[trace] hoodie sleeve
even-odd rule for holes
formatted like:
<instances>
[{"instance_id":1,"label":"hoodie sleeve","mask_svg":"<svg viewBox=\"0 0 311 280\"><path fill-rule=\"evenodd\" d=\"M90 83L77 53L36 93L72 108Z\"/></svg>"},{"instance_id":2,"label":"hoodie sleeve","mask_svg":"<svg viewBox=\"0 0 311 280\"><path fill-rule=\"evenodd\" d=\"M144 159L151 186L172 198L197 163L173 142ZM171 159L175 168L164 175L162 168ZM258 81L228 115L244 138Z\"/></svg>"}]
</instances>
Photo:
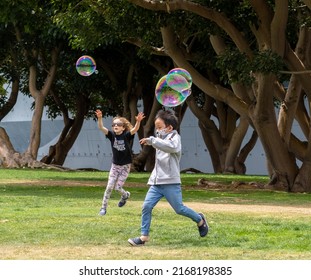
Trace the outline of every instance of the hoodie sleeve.
<instances>
[{"instance_id":1,"label":"hoodie sleeve","mask_svg":"<svg viewBox=\"0 0 311 280\"><path fill-rule=\"evenodd\" d=\"M152 136L148 138L147 143L148 145L152 145L155 148L160 150L164 152L171 153L177 153L181 151L181 146L180 135L175 131L170 134L164 139L158 138L159 137L154 137Z\"/></svg>"}]
</instances>

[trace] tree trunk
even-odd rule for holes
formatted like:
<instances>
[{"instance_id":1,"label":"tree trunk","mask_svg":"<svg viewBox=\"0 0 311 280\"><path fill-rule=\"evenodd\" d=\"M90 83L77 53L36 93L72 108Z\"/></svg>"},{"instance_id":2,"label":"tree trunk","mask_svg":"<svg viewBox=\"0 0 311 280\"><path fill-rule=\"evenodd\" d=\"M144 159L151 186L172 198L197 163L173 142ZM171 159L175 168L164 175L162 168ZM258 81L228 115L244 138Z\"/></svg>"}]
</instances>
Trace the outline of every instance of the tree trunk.
<instances>
[{"instance_id":1,"label":"tree trunk","mask_svg":"<svg viewBox=\"0 0 311 280\"><path fill-rule=\"evenodd\" d=\"M25 153L34 159L38 158L37 157L38 151L40 145L41 137L41 122L43 111L44 104L46 96L50 91L53 83L55 79L57 67L57 62L60 50L58 48L54 48L51 52L51 65L48 71L48 75L47 75L43 86L41 90L38 90L36 85L37 79L37 70L36 65L32 64L29 68L29 90L32 96L35 100L35 107L32 119L32 122L30 134L29 145ZM38 61L38 56L36 52L34 52L34 59Z\"/></svg>"},{"instance_id":2,"label":"tree trunk","mask_svg":"<svg viewBox=\"0 0 311 280\"><path fill-rule=\"evenodd\" d=\"M311 161L309 160L304 160L304 161L295 180L293 187L291 189L292 192L304 192L311 193Z\"/></svg>"},{"instance_id":3,"label":"tree trunk","mask_svg":"<svg viewBox=\"0 0 311 280\"><path fill-rule=\"evenodd\" d=\"M36 168L55 168L49 166L34 159L26 153L22 154L15 151L7 134L5 130L1 126L0 129L0 166L4 168L19 168L23 167Z\"/></svg>"},{"instance_id":4,"label":"tree trunk","mask_svg":"<svg viewBox=\"0 0 311 280\"><path fill-rule=\"evenodd\" d=\"M310 132L308 139L308 148L307 146L305 157L304 155L303 163L300 169L293 186L291 190L291 191L296 192L306 192L311 193L311 134Z\"/></svg>"},{"instance_id":5,"label":"tree trunk","mask_svg":"<svg viewBox=\"0 0 311 280\"><path fill-rule=\"evenodd\" d=\"M244 165L244 169L242 166L244 162L238 161L239 162L235 161L237 160L237 155L238 155L241 148L242 142L245 137L246 134L249 126L248 119L244 118L241 118L239 123L231 139L229 147L227 151L224 172L234 173L238 174L242 171L243 174L245 174L246 170ZM237 163L238 164L239 168L238 171L235 167Z\"/></svg>"},{"instance_id":6,"label":"tree trunk","mask_svg":"<svg viewBox=\"0 0 311 280\"><path fill-rule=\"evenodd\" d=\"M76 109L76 117L72 120L65 122L65 126L62 132L58 141L55 145L51 146L49 150L49 155L43 158L42 158L41 162L62 166L66 159L68 153L72 147L76 140L80 132L83 125L85 115L87 114L89 107L89 99L82 94L80 94L77 100Z\"/></svg>"},{"instance_id":7,"label":"tree trunk","mask_svg":"<svg viewBox=\"0 0 311 280\"><path fill-rule=\"evenodd\" d=\"M200 120L199 122L199 126L203 140L209 152L214 172L215 173L222 173L223 171L223 165L221 161L219 153L218 153L213 141L211 137L208 129L206 129L206 127Z\"/></svg>"},{"instance_id":8,"label":"tree trunk","mask_svg":"<svg viewBox=\"0 0 311 280\"><path fill-rule=\"evenodd\" d=\"M145 171L149 172L153 170L155 159L155 150L152 146L148 146L145 145L142 147L142 151L138 154L140 155L134 155L133 162L132 166L133 170L142 171L146 170ZM145 100L148 106L144 106L144 108L151 108L146 110L145 113L147 117L148 115L148 118L143 128L144 134L143 132L143 137L147 137L155 135L154 134L154 120L156 115L158 111L161 107L159 103L157 101L155 95L153 98L152 106L150 103L151 103L149 99L148 98L148 102Z\"/></svg>"},{"instance_id":9,"label":"tree trunk","mask_svg":"<svg viewBox=\"0 0 311 280\"><path fill-rule=\"evenodd\" d=\"M66 155L65 158L61 155L65 152L64 146L63 148L63 143L68 135L69 132L73 125L74 121L75 120L69 119L65 122L65 125L57 142L55 145L50 146L49 150L49 154L41 159L41 162L43 162L47 164L50 164L63 165L64 162L66 158ZM67 155L69 150L64 154Z\"/></svg>"},{"instance_id":10,"label":"tree trunk","mask_svg":"<svg viewBox=\"0 0 311 280\"><path fill-rule=\"evenodd\" d=\"M235 162L235 169L237 174L245 174L246 172L246 167L245 163L246 159L249 154L253 149L257 141L258 137L257 132L254 130L250 139L244 146L240 151L240 152Z\"/></svg>"},{"instance_id":11,"label":"tree trunk","mask_svg":"<svg viewBox=\"0 0 311 280\"><path fill-rule=\"evenodd\" d=\"M154 167L155 157L155 149L151 146L143 146L142 150L141 151L138 155L134 155L133 157L132 170L136 172L147 171L147 172L151 172L152 171Z\"/></svg>"},{"instance_id":12,"label":"tree trunk","mask_svg":"<svg viewBox=\"0 0 311 280\"><path fill-rule=\"evenodd\" d=\"M1 107L0 114L0 121L10 112L16 103L18 95L19 89L19 78L17 79L15 79L12 84L12 88L10 96L7 102Z\"/></svg>"},{"instance_id":13,"label":"tree trunk","mask_svg":"<svg viewBox=\"0 0 311 280\"><path fill-rule=\"evenodd\" d=\"M38 93L35 100L35 105L34 112L32 118L32 122L30 134L29 145L26 151L26 154L30 155L33 159L37 159L38 150L40 146L41 132L41 123L44 105L45 97L39 93Z\"/></svg>"},{"instance_id":14,"label":"tree trunk","mask_svg":"<svg viewBox=\"0 0 311 280\"><path fill-rule=\"evenodd\" d=\"M273 97L272 93L273 91L274 75L269 75L257 74L258 88L258 101L254 108L250 110L250 116L261 141L269 162L273 170L272 179L269 185L277 189L281 189L286 191L290 190L293 185L295 177L296 177L298 170L294 160L289 153L287 148L278 131L274 110Z\"/></svg>"},{"instance_id":15,"label":"tree trunk","mask_svg":"<svg viewBox=\"0 0 311 280\"><path fill-rule=\"evenodd\" d=\"M17 159L16 161L16 157L18 157L18 153L15 151L7 134L4 128L0 127L0 163L2 167L7 168L14 168L19 167L19 164Z\"/></svg>"},{"instance_id":16,"label":"tree trunk","mask_svg":"<svg viewBox=\"0 0 311 280\"><path fill-rule=\"evenodd\" d=\"M209 118L211 114L212 109L211 107L214 100L207 96L205 101L204 108L200 109L197 105L192 94L186 100L187 104L192 112L197 118L199 120L198 124L201 131L202 136L210 155L213 167L215 173L222 173L223 171L224 163L222 138L214 122Z\"/></svg>"}]
</instances>

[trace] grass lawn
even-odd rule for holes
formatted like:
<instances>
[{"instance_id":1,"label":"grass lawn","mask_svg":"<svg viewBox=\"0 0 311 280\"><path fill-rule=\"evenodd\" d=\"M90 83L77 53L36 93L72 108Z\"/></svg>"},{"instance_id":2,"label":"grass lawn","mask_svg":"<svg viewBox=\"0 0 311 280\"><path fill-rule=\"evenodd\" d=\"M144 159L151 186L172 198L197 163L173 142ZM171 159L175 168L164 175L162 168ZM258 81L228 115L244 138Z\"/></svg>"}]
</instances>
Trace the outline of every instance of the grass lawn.
<instances>
[{"instance_id":1,"label":"grass lawn","mask_svg":"<svg viewBox=\"0 0 311 280\"><path fill-rule=\"evenodd\" d=\"M123 208L116 206L120 198L118 192L113 192L106 216L100 217L98 214L108 174L107 172L83 171L21 170L10 170L0 169L0 241L1 259L50 259L54 260L73 259L104 259L119 260L139 259L144 260L199 259L224 260L311 259L311 194L296 194L257 189L208 189L196 186L196 182L203 177L216 182L229 183L234 180L265 182L269 179L264 176L241 176L205 174L182 174L184 203L194 209L205 214L210 226L210 233L204 238L199 237L196 225L191 220L175 214L166 201L162 200L154 209L151 230L151 240L143 247L131 247L126 239L140 235L140 223L141 207L147 188L146 183L150 173L131 173L124 189L131 191L131 198Z\"/></svg>"}]
</instances>

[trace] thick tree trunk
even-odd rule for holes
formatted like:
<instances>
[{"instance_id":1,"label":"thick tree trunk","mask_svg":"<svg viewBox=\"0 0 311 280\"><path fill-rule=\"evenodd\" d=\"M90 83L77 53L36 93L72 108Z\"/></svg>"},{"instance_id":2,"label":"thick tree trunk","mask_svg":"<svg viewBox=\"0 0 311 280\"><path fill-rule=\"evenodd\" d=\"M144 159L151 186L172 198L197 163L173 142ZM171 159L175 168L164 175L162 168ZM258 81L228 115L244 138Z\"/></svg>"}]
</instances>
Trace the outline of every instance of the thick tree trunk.
<instances>
[{"instance_id":1,"label":"thick tree trunk","mask_svg":"<svg viewBox=\"0 0 311 280\"><path fill-rule=\"evenodd\" d=\"M276 118L274 112L273 96L271 93L273 92L272 87L275 77L272 75L257 74L258 88L258 102L255 107L250 109L250 115L256 130L262 143L264 149L269 162L274 172L270 185L279 190L280 189L287 191L291 189L298 171L295 161L291 156L287 148L278 131L277 127Z\"/></svg>"},{"instance_id":2,"label":"thick tree trunk","mask_svg":"<svg viewBox=\"0 0 311 280\"><path fill-rule=\"evenodd\" d=\"M304 160L304 161L295 180L293 187L291 189L292 192L304 192L311 193L311 161Z\"/></svg>"},{"instance_id":3,"label":"thick tree trunk","mask_svg":"<svg viewBox=\"0 0 311 280\"><path fill-rule=\"evenodd\" d=\"M15 151L7 134L4 128L0 127L0 165L3 167L14 168L19 167L18 158L19 154Z\"/></svg>"},{"instance_id":4,"label":"thick tree trunk","mask_svg":"<svg viewBox=\"0 0 311 280\"><path fill-rule=\"evenodd\" d=\"M310 132L308 139L308 146L304 157L302 166L299 171L298 175L291 190L291 191L296 192L306 192L311 193L311 134Z\"/></svg>"},{"instance_id":5,"label":"thick tree trunk","mask_svg":"<svg viewBox=\"0 0 311 280\"><path fill-rule=\"evenodd\" d=\"M74 120L70 119L69 120L64 123L66 123L58 140L56 144L49 147L49 154L41 159L41 162L48 164L63 165L69 150L66 149L68 148L65 148L63 143L68 136L69 132L73 125Z\"/></svg>"},{"instance_id":6,"label":"thick tree trunk","mask_svg":"<svg viewBox=\"0 0 311 280\"><path fill-rule=\"evenodd\" d=\"M33 159L33 158L26 153L22 154L18 152L15 151L7 134L5 130L1 126L0 129L0 166L4 168L19 168L23 167L36 168L54 168L38 161Z\"/></svg>"}]
</instances>

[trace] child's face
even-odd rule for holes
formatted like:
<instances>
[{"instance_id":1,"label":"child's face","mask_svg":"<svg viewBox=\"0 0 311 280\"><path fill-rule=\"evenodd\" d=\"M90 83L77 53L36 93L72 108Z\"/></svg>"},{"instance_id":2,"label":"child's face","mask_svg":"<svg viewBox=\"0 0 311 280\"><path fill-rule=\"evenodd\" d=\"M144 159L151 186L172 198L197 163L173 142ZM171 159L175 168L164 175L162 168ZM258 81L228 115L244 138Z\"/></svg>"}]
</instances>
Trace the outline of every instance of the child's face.
<instances>
[{"instance_id":1,"label":"child's face","mask_svg":"<svg viewBox=\"0 0 311 280\"><path fill-rule=\"evenodd\" d=\"M165 124L163 120L159 118L155 120L155 129L157 134L166 134L173 130L173 127L171 125L167 126Z\"/></svg>"},{"instance_id":2,"label":"child's face","mask_svg":"<svg viewBox=\"0 0 311 280\"><path fill-rule=\"evenodd\" d=\"M163 120L159 118L158 117L155 121L155 129L158 130L162 130L166 128L165 124Z\"/></svg>"},{"instance_id":3,"label":"child's face","mask_svg":"<svg viewBox=\"0 0 311 280\"><path fill-rule=\"evenodd\" d=\"M118 135L123 134L121 133L125 130L124 123L119 119L117 118L113 120L112 127L113 131Z\"/></svg>"}]
</instances>

